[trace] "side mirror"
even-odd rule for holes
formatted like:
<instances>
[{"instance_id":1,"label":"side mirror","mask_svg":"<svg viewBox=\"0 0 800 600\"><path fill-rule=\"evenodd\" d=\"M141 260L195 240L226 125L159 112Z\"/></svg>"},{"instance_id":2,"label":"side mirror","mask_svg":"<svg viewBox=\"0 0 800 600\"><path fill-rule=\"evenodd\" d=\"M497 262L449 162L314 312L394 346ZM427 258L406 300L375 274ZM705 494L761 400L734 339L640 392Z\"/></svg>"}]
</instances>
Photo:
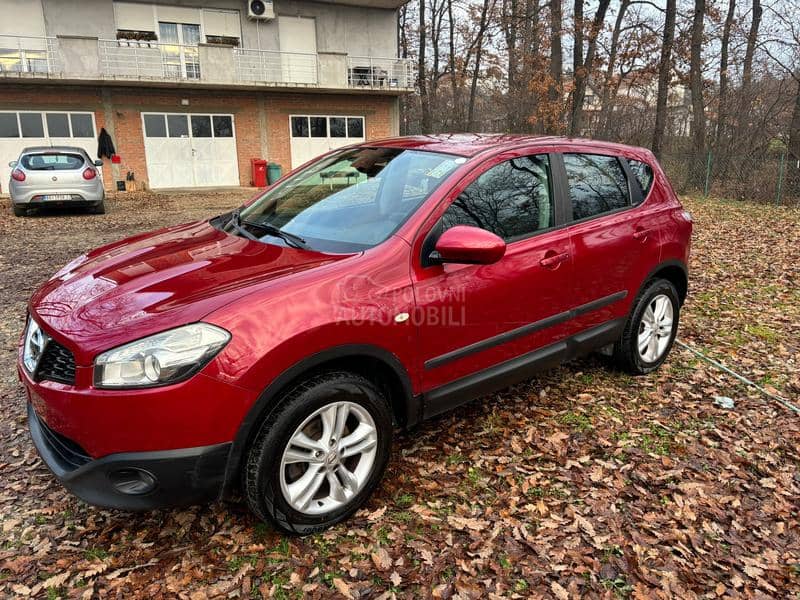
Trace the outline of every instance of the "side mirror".
<instances>
[{"instance_id":1,"label":"side mirror","mask_svg":"<svg viewBox=\"0 0 800 600\"><path fill-rule=\"evenodd\" d=\"M104 163L103 162L102 160L98 159L96 160L94 160L94 165L98 167L102 167Z\"/></svg>"},{"instance_id":2,"label":"side mirror","mask_svg":"<svg viewBox=\"0 0 800 600\"><path fill-rule=\"evenodd\" d=\"M446 230L439 238L435 245L435 250L438 254L439 262L469 264L491 264L501 260L506 250L506 245L502 238L486 230L471 226L459 225Z\"/></svg>"},{"instance_id":3,"label":"side mirror","mask_svg":"<svg viewBox=\"0 0 800 600\"><path fill-rule=\"evenodd\" d=\"M8 163L8 166L13 169L14 168L17 166L18 162L18 161L15 160Z\"/></svg>"}]
</instances>

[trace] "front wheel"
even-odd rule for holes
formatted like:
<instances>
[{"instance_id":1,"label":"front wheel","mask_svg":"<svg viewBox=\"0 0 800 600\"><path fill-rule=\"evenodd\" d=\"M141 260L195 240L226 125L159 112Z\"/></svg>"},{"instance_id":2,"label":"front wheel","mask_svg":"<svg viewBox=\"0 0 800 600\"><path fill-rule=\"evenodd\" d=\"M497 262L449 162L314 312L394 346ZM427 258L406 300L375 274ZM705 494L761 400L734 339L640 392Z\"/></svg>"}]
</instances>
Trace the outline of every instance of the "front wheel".
<instances>
[{"instance_id":1,"label":"front wheel","mask_svg":"<svg viewBox=\"0 0 800 600\"><path fill-rule=\"evenodd\" d=\"M620 338L614 346L614 358L617 365L627 372L638 375L648 373L658 368L666 359L675 339L679 321L680 303L677 291L672 283L663 279L656 279L647 284L638 297Z\"/></svg>"},{"instance_id":2,"label":"front wheel","mask_svg":"<svg viewBox=\"0 0 800 600\"><path fill-rule=\"evenodd\" d=\"M389 457L392 433L392 418L386 398L372 382L356 374L345 372L328 372L316 376L294 388L282 398L278 406L263 422L249 449L243 475L243 487L249 507L257 515L287 532L303 535L323 530L349 517L364 503L379 482Z\"/></svg>"}]
</instances>

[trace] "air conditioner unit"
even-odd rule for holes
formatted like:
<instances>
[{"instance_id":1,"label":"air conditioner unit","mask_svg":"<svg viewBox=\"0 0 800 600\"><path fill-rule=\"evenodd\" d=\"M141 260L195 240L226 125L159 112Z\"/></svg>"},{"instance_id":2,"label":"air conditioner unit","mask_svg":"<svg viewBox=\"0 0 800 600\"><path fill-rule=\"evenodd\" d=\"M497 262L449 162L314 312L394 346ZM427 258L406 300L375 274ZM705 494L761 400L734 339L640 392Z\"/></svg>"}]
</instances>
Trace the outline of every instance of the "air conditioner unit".
<instances>
[{"instance_id":1,"label":"air conditioner unit","mask_svg":"<svg viewBox=\"0 0 800 600\"><path fill-rule=\"evenodd\" d=\"M272 0L247 0L248 19L255 20L270 20L275 18Z\"/></svg>"}]
</instances>

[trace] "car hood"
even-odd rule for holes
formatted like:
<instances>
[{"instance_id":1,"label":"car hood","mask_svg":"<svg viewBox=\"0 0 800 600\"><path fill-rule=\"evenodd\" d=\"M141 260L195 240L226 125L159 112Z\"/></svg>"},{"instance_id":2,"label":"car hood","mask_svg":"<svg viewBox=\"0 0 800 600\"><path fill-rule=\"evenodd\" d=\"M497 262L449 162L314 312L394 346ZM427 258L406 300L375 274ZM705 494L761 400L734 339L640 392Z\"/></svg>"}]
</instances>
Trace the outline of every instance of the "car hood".
<instances>
[{"instance_id":1,"label":"car hood","mask_svg":"<svg viewBox=\"0 0 800 600\"><path fill-rule=\"evenodd\" d=\"M206 222L199 222L169 228L137 236L94 250L70 263L39 288L32 297L29 308L34 317L57 339L73 347L79 364L89 364L96 353L153 333L199 320L209 313L271 281L352 256L326 254L253 241L225 233Z\"/></svg>"}]
</instances>

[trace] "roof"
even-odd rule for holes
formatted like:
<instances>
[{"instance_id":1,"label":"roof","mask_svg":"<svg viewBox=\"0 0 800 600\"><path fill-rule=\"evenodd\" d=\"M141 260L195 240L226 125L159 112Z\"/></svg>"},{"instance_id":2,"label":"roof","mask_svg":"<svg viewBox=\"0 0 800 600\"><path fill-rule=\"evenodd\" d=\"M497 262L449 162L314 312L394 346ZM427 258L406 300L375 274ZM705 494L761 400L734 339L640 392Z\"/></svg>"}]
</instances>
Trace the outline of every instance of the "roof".
<instances>
[{"instance_id":1,"label":"roof","mask_svg":"<svg viewBox=\"0 0 800 600\"><path fill-rule=\"evenodd\" d=\"M455 154L467 157L471 157L488 150L500 151L526 145L566 145L591 147L617 151L625 149L631 150L631 146L602 141L579 138L570 138L564 137L508 134L466 133L456 133L452 134L435 134L398 137L381 140L364 144L373 147L393 147L423 150Z\"/></svg>"},{"instance_id":2,"label":"roof","mask_svg":"<svg viewBox=\"0 0 800 600\"><path fill-rule=\"evenodd\" d=\"M72 152L85 153L85 150L83 148L72 146L33 146L31 147L27 147L22 150L22 153L29 153L56 152Z\"/></svg>"}]
</instances>

